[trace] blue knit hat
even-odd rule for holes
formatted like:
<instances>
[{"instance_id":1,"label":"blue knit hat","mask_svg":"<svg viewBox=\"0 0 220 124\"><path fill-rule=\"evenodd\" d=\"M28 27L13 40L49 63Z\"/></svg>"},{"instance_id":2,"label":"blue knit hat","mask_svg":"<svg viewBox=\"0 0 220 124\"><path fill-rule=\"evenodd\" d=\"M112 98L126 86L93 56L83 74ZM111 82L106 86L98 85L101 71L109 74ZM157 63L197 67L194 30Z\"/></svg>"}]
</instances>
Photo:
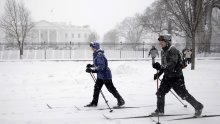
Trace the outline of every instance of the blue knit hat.
<instances>
[{"instance_id":1,"label":"blue knit hat","mask_svg":"<svg viewBox=\"0 0 220 124\"><path fill-rule=\"evenodd\" d=\"M90 47L91 47L97 50L100 49L100 44L98 42L94 41L95 42L90 42Z\"/></svg>"}]
</instances>

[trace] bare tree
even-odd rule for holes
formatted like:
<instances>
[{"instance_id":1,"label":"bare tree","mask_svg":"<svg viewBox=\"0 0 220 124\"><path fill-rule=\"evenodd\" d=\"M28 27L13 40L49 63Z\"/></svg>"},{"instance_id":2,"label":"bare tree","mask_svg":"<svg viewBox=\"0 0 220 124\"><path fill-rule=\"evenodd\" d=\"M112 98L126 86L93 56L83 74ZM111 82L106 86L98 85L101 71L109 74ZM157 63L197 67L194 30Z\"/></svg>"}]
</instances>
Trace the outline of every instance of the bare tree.
<instances>
[{"instance_id":1,"label":"bare tree","mask_svg":"<svg viewBox=\"0 0 220 124\"><path fill-rule=\"evenodd\" d=\"M200 18L202 13L203 1L205 0L164 0L167 6L170 11L178 20L182 28L186 33L189 38L191 39L192 43L192 60L191 69L194 70L195 68L195 54L196 42L195 38L198 27L199 21L200 23Z\"/></svg>"},{"instance_id":2,"label":"bare tree","mask_svg":"<svg viewBox=\"0 0 220 124\"><path fill-rule=\"evenodd\" d=\"M210 53L211 41L212 34L213 28L212 29L213 25L214 24L212 24L214 20L213 21L212 13L214 8L216 8L220 9L220 0L204 0L203 9L203 14L202 16L204 17L201 17L202 21L200 21L200 25L199 27L200 29L198 33L199 34L198 37L199 42L198 47L199 52L201 52Z\"/></svg>"},{"instance_id":3,"label":"bare tree","mask_svg":"<svg viewBox=\"0 0 220 124\"><path fill-rule=\"evenodd\" d=\"M114 44L119 42L119 40L118 31L115 29L113 29L109 31L104 35L103 40L104 43L109 43Z\"/></svg>"},{"instance_id":4,"label":"bare tree","mask_svg":"<svg viewBox=\"0 0 220 124\"><path fill-rule=\"evenodd\" d=\"M142 41L144 30L143 26L138 23L139 21L137 17L138 17L137 15L134 17L128 17L123 20L118 26L117 29L119 32L119 36L123 38L123 40L124 38L126 43L134 43L136 44ZM136 47L135 45L134 48Z\"/></svg>"},{"instance_id":5,"label":"bare tree","mask_svg":"<svg viewBox=\"0 0 220 124\"><path fill-rule=\"evenodd\" d=\"M90 42L97 41L100 39L98 34L94 31L92 32L91 33L88 38L89 43Z\"/></svg>"},{"instance_id":6,"label":"bare tree","mask_svg":"<svg viewBox=\"0 0 220 124\"><path fill-rule=\"evenodd\" d=\"M217 41L218 41L218 40L220 37L220 20L219 15L220 17L220 11L218 9L220 8L215 8L212 10L214 10L212 18L212 22L214 35L217 35L213 38L215 39L212 39L213 42L213 40ZM215 37L217 36L218 38Z\"/></svg>"},{"instance_id":7,"label":"bare tree","mask_svg":"<svg viewBox=\"0 0 220 124\"><path fill-rule=\"evenodd\" d=\"M156 0L151 6L151 7L146 8L145 12L141 15L139 17L140 23L144 28L147 32L148 31L158 34L165 33L165 32L170 34L182 37L185 37L185 34L177 20L173 14L169 12L164 1L165 0Z\"/></svg>"},{"instance_id":8,"label":"bare tree","mask_svg":"<svg viewBox=\"0 0 220 124\"><path fill-rule=\"evenodd\" d=\"M165 31L169 30L167 28L167 19L168 15L166 9L163 4L162 1L157 1L153 3L152 6L147 8L143 14L139 16L140 23L144 28L147 31L149 31L159 34L164 31Z\"/></svg>"},{"instance_id":9,"label":"bare tree","mask_svg":"<svg viewBox=\"0 0 220 124\"><path fill-rule=\"evenodd\" d=\"M23 3L18 3L14 0L7 0L5 4L4 12L1 18L0 19L0 26L3 30L7 36L9 36L11 40L17 41L20 52L20 59L22 59L24 43L27 36L30 30L33 26L33 22L31 20L30 13L28 9L26 8L25 7Z\"/></svg>"}]
</instances>

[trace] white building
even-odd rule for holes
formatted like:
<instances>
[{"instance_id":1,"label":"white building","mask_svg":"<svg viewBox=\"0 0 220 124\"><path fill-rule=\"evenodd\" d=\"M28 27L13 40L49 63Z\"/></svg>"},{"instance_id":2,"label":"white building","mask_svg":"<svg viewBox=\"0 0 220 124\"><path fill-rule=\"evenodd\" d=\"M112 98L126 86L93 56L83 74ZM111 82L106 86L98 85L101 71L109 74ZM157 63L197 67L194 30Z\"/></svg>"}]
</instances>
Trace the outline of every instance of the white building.
<instances>
[{"instance_id":1,"label":"white building","mask_svg":"<svg viewBox=\"0 0 220 124\"><path fill-rule=\"evenodd\" d=\"M78 42L82 43L84 42L88 42L88 38L91 33L90 27L88 26L77 26L69 25L62 23L49 22L44 20L38 22L36 22L34 26L30 32L30 40L35 43L49 42L49 43L53 42L54 43L72 42Z\"/></svg>"},{"instance_id":2,"label":"white building","mask_svg":"<svg viewBox=\"0 0 220 124\"><path fill-rule=\"evenodd\" d=\"M4 36L5 37L4 33L0 28L0 42L1 44L4 40Z\"/></svg>"}]
</instances>

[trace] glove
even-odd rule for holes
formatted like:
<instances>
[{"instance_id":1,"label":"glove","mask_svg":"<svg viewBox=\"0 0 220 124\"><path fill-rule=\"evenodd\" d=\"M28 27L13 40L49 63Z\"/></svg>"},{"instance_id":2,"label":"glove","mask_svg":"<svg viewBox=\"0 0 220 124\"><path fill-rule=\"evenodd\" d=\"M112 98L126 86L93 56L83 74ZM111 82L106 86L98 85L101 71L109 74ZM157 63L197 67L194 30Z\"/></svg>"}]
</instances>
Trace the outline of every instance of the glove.
<instances>
[{"instance_id":1,"label":"glove","mask_svg":"<svg viewBox=\"0 0 220 124\"><path fill-rule=\"evenodd\" d=\"M85 67L90 68L95 66L91 64L87 64L87 66Z\"/></svg>"},{"instance_id":2,"label":"glove","mask_svg":"<svg viewBox=\"0 0 220 124\"><path fill-rule=\"evenodd\" d=\"M87 68L86 71L88 73L97 73L97 70L91 69L92 68Z\"/></svg>"},{"instance_id":3,"label":"glove","mask_svg":"<svg viewBox=\"0 0 220 124\"><path fill-rule=\"evenodd\" d=\"M163 71L164 70L160 70L158 73L154 74L154 79L155 81L158 77L158 80L161 75L162 75Z\"/></svg>"},{"instance_id":4,"label":"glove","mask_svg":"<svg viewBox=\"0 0 220 124\"><path fill-rule=\"evenodd\" d=\"M160 63L157 62L153 64L153 68L157 70L160 70L161 68L161 67Z\"/></svg>"},{"instance_id":5,"label":"glove","mask_svg":"<svg viewBox=\"0 0 220 124\"><path fill-rule=\"evenodd\" d=\"M160 77L160 75L156 73L155 75L154 73L154 80L155 80Z\"/></svg>"}]
</instances>

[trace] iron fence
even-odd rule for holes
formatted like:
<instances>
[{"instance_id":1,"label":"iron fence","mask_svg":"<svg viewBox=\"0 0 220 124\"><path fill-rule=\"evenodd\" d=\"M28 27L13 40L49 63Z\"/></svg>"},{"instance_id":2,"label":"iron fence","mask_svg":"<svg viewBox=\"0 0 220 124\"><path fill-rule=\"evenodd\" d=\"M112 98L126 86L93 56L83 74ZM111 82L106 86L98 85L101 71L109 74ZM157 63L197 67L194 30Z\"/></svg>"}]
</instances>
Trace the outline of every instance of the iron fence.
<instances>
[{"instance_id":1,"label":"iron fence","mask_svg":"<svg viewBox=\"0 0 220 124\"><path fill-rule=\"evenodd\" d=\"M92 57L92 52L89 46L89 43L74 43L70 42L60 43L49 43L43 42L41 43L25 43L24 46L24 53L22 58L25 59L91 59ZM108 43L101 43L101 48L105 51L105 55L109 58L121 59L125 58L147 58L148 56L149 50L150 50L152 46L154 46L158 49L160 54L160 47L158 43L146 43L142 42L144 43L116 43L112 44ZM20 59L20 57L19 48L17 43L0 43L0 60L7 60ZM211 44L210 48L211 56L218 56L220 52L220 43L218 44ZM185 48L185 44L174 43L174 47L175 46L181 51ZM205 47L206 44L201 45Z\"/></svg>"}]
</instances>

